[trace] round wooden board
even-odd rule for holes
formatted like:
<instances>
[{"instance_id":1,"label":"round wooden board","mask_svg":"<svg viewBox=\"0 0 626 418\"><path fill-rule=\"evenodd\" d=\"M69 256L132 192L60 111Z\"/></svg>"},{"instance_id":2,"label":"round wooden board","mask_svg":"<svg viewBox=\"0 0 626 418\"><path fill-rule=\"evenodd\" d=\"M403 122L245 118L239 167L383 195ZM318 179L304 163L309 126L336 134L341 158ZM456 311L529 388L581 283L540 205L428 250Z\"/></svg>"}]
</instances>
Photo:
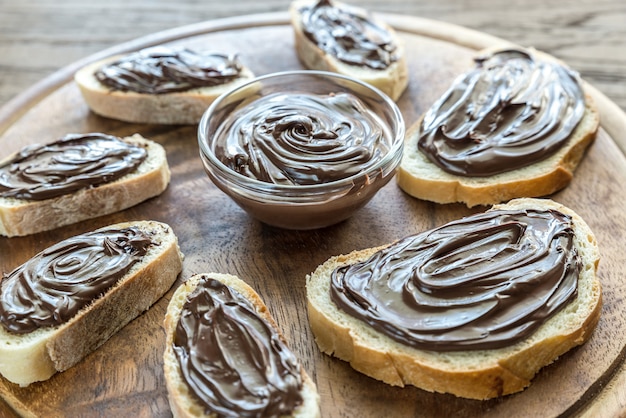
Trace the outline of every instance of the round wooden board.
<instances>
[{"instance_id":1,"label":"round wooden board","mask_svg":"<svg viewBox=\"0 0 626 418\"><path fill-rule=\"evenodd\" d=\"M109 49L72 65L37 84L0 109L0 159L26 144L50 141L71 132L104 132L122 136L137 132L165 146L173 176L169 188L160 196L125 211L51 231L21 238L0 238L0 271L7 273L43 249L64 238L116 222L149 218L169 223L177 233L185 258L184 269L175 286L196 273L215 271L236 274L257 289L284 332L289 343L316 382L321 398L322 416L394 417L537 416L549 417L568 415L614 416L626 414L624 357L626 350L626 288L622 284L626 262L624 254L626 219L620 198L625 195L626 162L623 151L626 140L626 118L621 110L589 85L602 113L602 129L579 167L571 186L551 197L577 211L595 231L602 251L599 273L603 284L604 302L602 317L592 339L540 371L529 388L518 394L483 402L426 392L413 387L392 387L354 371L348 364L319 352L307 323L304 282L306 275L331 256L386 243L484 209L469 209L461 205L439 205L412 199L392 182L353 218L333 227L312 231L289 231L268 227L250 218L208 180L199 160L195 126L164 126L129 124L98 117L89 111L71 77L83 64L112 54L168 42L225 51L238 51L242 60L258 74L301 68L293 48L293 39L286 12L210 21L156 34ZM121 416L170 417L161 363L164 341L162 319L173 288L164 298L77 365L47 381L20 388L1 379L0 393L18 412L40 416ZM458 74L471 67L474 51L506 41L453 25L406 16L381 15L396 28L406 43L411 78L409 88L398 103L409 126L447 87ZM14 415L6 404L0 407L0 416Z\"/></svg>"}]
</instances>

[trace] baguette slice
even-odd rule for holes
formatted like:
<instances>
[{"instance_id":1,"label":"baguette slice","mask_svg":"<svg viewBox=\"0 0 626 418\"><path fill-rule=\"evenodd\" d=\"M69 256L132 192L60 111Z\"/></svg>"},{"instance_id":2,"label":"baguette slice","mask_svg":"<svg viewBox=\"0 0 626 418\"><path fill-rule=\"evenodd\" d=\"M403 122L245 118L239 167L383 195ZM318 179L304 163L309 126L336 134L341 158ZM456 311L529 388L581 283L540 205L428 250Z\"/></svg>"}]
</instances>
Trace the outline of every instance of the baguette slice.
<instances>
[{"instance_id":1,"label":"baguette slice","mask_svg":"<svg viewBox=\"0 0 626 418\"><path fill-rule=\"evenodd\" d=\"M145 148L149 155L136 170L115 181L94 187L82 189L76 192L44 200L31 200L0 197L0 235L11 237L33 234L123 210L160 194L166 189L170 179L170 172L165 151L162 146L137 134L123 139L128 142Z\"/></svg>"},{"instance_id":2,"label":"baguette slice","mask_svg":"<svg viewBox=\"0 0 626 418\"><path fill-rule=\"evenodd\" d=\"M174 337L181 313L188 296L195 290L201 280L208 278L217 280L244 297L255 307L257 315L268 323L279 334L280 338L284 339L266 306L254 289L237 277L232 275L215 273L193 275L177 289L171 299L164 320L164 326L166 334L166 345L164 353L164 371L170 404L174 417L193 417L206 416L204 408L191 392L181 373L178 359L174 351ZM303 398L303 402L293 413L293 417L319 417L319 396L315 385L303 368L301 368L303 385L300 393Z\"/></svg>"},{"instance_id":3,"label":"baguette slice","mask_svg":"<svg viewBox=\"0 0 626 418\"><path fill-rule=\"evenodd\" d=\"M334 72L355 78L370 84L384 92L393 100L398 100L408 85L408 67L406 61L404 45L402 41L391 27L380 20L375 21L387 29L392 36L397 46L398 60L383 70L376 70L368 67L349 64L341 61L324 51L306 36L303 30L300 8L310 7L316 4L319 0L294 0L290 6L290 18L294 33L295 49L302 64L308 69ZM366 10L346 5L345 3L333 1L335 7L357 11L365 14Z\"/></svg>"},{"instance_id":4,"label":"baguette slice","mask_svg":"<svg viewBox=\"0 0 626 418\"><path fill-rule=\"evenodd\" d=\"M172 285L182 269L182 254L179 249L177 237L168 225L153 221L138 221L112 225L98 230L102 231L113 228L136 227L148 234L156 245L150 246L146 254L111 288L97 297L68 321L56 327L42 327L25 334L15 334L0 326L0 373L8 380L21 386L27 386L33 382L47 380L57 372L62 372L76 364L107 341L112 336L156 302Z\"/></svg>"},{"instance_id":5,"label":"baguette slice","mask_svg":"<svg viewBox=\"0 0 626 418\"><path fill-rule=\"evenodd\" d=\"M583 157L586 150L595 139L600 120L598 110L591 96L585 93L585 111L581 120L566 142L558 151L547 158L525 167L490 176L480 177L466 177L448 173L429 160L418 148L422 117L408 129L405 139L404 155L398 170L396 179L400 188L413 197L442 204L460 202L470 207L500 203L514 198L547 196L564 188L571 182L576 168ZM545 60L556 60L535 50L535 54Z\"/></svg>"},{"instance_id":6,"label":"baguette slice","mask_svg":"<svg viewBox=\"0 0 626 418\"><path fill-rule=\"evenodd\" d=\"M101 83L93 74L102 66L119 59L121 55L117 55L87 65L78 71L74 78L86 103L94 113L109 118L127 122L151 124L197 124L212 102L223 93L252 79L254 75L250 69L244 66L239 77L227 83L215 86L195 88L185 91L160 94L147 94L130 91L124 91L114 90Z\"/></svg>"},{"instance_id":7,"label":"baguette slice","mask_svg":"<svg viewBox=\"0 0 626 418\"><path fill-rule=\"evenodd\" d=\"M600 317L602 300L600 282L596 275L599 253L594 235L584 221L573 211L550 200L536 199L516 199L505 205L497 205L493 209L553 209L572 216L575 235L575 246L581 256L583 263L578 283L578 296L527 338L511 346L495 349L447 351L427 351L401 344L372 328L364 322L340 310L329 297L330 274L338 267L366 260L373 254L386 246L361 250L330 258L307 277L307 293L310 324L320 350L350 363L354 369L371 377L396 386L413 385L431 392L450 393L460 397L483 400L520 391L527 387L538 370L570 349L588 340Z\"/></svg>"}]
</instances>

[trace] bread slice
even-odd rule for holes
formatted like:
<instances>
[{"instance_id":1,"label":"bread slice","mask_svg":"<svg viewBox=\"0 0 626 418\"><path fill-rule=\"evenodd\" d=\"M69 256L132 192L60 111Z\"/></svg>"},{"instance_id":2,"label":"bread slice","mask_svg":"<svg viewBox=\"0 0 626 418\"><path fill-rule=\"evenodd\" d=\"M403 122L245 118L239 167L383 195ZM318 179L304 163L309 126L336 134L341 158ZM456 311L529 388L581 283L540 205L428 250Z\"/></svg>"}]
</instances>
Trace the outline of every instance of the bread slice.
<instances>
[{"instance_id":1,"label":"bread slice","mask_svg":"<svg viewBox=\"0 0 626 418\"><path fill-rule=\"evenodd\" d=\"M291 3L289 11L291 23L294 30L295 49L301 62L307 69L334 72L355 78L370 84L384 92L394 101L400 97L408 85L408 67L406 61L404 44L391 27L385 23L371 16L379 25L387 29L397 45L396 51L398 59L385 69L377 70L364 66L352 65L341 61L324 51L306 36L303 30L301 11L302 7L311 7L316 4L318 0L296 0ZM365 10L351 6L341 2L332 1L334 7L351 10L364 15L368 13Z\"/></svg>"},{"instance_id":2,"label":"bread slice","mask_svg":"<svg viewBox=\"0 0 626 418\"><path fill-rule=\"evenodd\" d=\"M165 151L162 146L137 134L122 140L146 148L148 156L136 170L112 182L102 184L97 187L85 188L69 194L43 200L31 200L8 197L0 197L0 235L11 237L33 234L123 210L160 194L166 189L170 179L170 173Z\"/></svg>"},{"instance_id":3,"label":"bread slice","mask_svg":"<svg viewBox=\"0 0 626 418\"><path fill-rule=\"evenodd\" d=\"M220 85L196 88L185 91L160 94L151 94L114 90L101 83L94 75L97 70L104 65L119 59L121 55L117 55L87 65L75 73L74 79L79 88L86 103L94 113L109 118L127 122L151 124L197 124L212 102L223 93L254 78L252 71L247 67L242 67L239 77L229 82Z\"/></svg>"},{"instance_id":4,"label":"bread slice","mask_svg":"<svg viewBox=\"0 0 626 418\"><path fill-rule=\"evenodd\" d=\"M432 162L417 148L420 134L420 127L423 116L407 130L403 158L398 170L396 179L400 188L413 197L442 204L459 202L464 203L469 207L480 205L489 205L504 202L514 198L547 196L564 188L571 182L576 168L583 157L586 150L594 140L599 126L599 113L590 94L585 94L585 111L583 117L564 145L555 153L545 159L521 168L489 176L479 177L468 177L448 173ZM545 60L554 58L543 56Z\"/></svg>"},{"instance_id":5,"label":"bread slice","mask_svg":"<svg viewBox=\"0 0 626 418\"><path fill-rule=\"evenodd\" d=\"M573 217L574 245L582 259L582 268L579 275L577 296L528 337L513 345L495 349L444 351L429 351L402 344L369 326L364 322L339 309L329 296L330 276L336 268L365 260L384 247L366 249L330 258L307 277L307 294L310 324L320 350L350 363L352 367L360 372L389 384L398 386L413 385L431 392L450 393L460 397L476 399L488 399L520 391L527 387L539 369L550 363L573 347L588 341L600 317L602 299L600 282L596 275L599 253L595 237L585 222L573 211L551 200L535 199L516 199L505 205L497 205L492 209L540 209L555 210Z\"/></svg>"},{"instance_id":6,"label":"bread slice","mask_svg":"<svg viewBox=\"0 0 626 418\"><path fill-rule=\"evenodd\" d=\"M190 278L177 289L169 303L164 322L164 326L166 334L166 345L164 353L164 371L170 404L174 417L193 417L206 416L204 407L193 395L182 375L178 359L174 349L174 337L183 307L188 297L204 279L213 279L220 282L249 301L256 311L256 315L269 324L276 332L284 343L284 339L266 306L257 293L248 285L236 276L218 273L196 274ZM319 417L319 398L316 387L304 369L301 367L302 385L300 392L304 402L289 416L300 417ZM216 414L207 416L218 416Z\"/></svg>"},{"instance_id":7,"label":"bread slice","mask_svg":"<svg viewBox=\"0 0 626 418\"><path fill-rule=\"evenodd\" d=\"M27 386L34 382L47 380L57 372L61 372L73 366L99 347L123 327L155 303L173 284L182 268L182 254L179 249L177 237L168 225L153 221L139 221L116 224L102 228L97 231L135 227L147 234L153 243L142 258L114 285L102 294L95 296L92 302L78 311L72 318L58 326L42 327L30 332L22 334L10 332L0 325L0 373L8 380L21 386ZM89 266L85 266L81 271L88 270Z\"/></svg>"}]
</instances>

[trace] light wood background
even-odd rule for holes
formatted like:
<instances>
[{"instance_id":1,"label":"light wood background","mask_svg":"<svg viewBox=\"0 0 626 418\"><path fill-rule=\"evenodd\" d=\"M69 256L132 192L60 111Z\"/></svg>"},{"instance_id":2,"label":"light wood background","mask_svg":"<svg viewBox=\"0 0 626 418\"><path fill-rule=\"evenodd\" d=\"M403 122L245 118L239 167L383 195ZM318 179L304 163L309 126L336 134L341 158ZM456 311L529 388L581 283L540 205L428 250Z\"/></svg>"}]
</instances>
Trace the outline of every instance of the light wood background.
<instances>
[{"instance_id":1,"label":"light wood background","mask_svg":"<svg viewBox=\"0 0 626 418\"><path fill-rule=\"evenodd\" d=\"M0 0L0 106L7 104L14 98L66 65L120 43L160 31L214 19L260 13L286 11L289 0L260 1L142 0ZM434 19L467 27L526 46L532 46L558 57L580 72L582 77L622 109L626 111L626 0L579 0L575 1L549 0L417 0L355 1L350 2L375 11ZM603 405L610 404L612 408L587 411L587 416L604 415L604 411L626 411L626 401L623 390L610 392L609 399L604 398ZM612 385L626 386L626 372L622 366L622 371ZM43 121L41 127L29 125L34 134L46 129ZM19 252L11 246L12 258Z\"/></svg>"}]
</instances>

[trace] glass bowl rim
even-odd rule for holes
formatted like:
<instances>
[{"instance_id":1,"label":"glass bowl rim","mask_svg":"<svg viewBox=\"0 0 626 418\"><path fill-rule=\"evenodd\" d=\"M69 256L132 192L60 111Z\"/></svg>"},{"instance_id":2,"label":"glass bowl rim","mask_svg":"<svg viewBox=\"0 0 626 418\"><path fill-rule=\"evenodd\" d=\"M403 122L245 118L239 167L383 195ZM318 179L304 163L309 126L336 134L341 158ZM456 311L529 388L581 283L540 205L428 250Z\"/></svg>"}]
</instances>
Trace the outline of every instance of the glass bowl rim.
<instances>
[{"instance_id":1,"label":"glass bowl rim","mask_svg":"<svg viewBox=\"0 0 626 418\"><path fill-rule=\"evenodd\" d=\"M387 95L373 85L349 76L328 71L312 70L290 70L271 73L259 76L238 85L221 94L218 98L214 100L203 114L198 126L198 140L200 152L211 164L218 174L211 172L213 176L227 177L227 181L252 192L261 193L281 193L297 191L306 194L317 194L331 192L338 192L346 188L352 188L358 179L365 177L370 177L386 169L397 159L398 165L402 155L406 127L403 117L396 103ZM397 125L395 130L392 134L389 151L373 166L369 170L358 172L348 177L324 183L305 185L292 185L271 183L248 177L231 169L218 159L209 147L209 139L206 134L207 128L211 117L222 102L234 93L247 88L251 85L269 79L275 79L288 76L314 76L341 80L356 84L365 89L375 93L389 109L391 117Z\"/></svg>"}]
</instances>

